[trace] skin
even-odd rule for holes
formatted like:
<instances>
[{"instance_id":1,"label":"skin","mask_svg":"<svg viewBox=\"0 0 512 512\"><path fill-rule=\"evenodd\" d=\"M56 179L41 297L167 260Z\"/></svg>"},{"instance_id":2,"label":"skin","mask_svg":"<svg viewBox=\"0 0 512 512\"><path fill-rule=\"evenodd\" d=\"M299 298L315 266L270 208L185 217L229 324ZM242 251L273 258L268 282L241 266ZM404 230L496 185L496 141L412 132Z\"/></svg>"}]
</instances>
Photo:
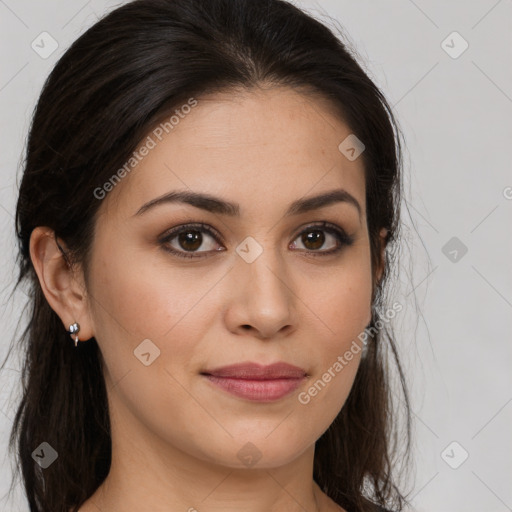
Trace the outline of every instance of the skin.
<instances>
[{"instance_id":1,"label":"skin","mask_svg":"<svg viewBox=\"0 0 512 512\"><path fill-rule=\"evenodd\" d=\"M285 88L270 88L198 98L198 105L102 200L94 239L89 279L86 284L81 268L68 269L48 227L36 227L30 240L31 258L48 302L62 320L64 329L77 320L81 342L95 337L103 354L112 430L112 468L105 482L79 510L85 512L121 510L245 512L342 510L313 481L314 444L339 413L352 386L360 358L360 352L306 405L297 399L332 366L370 322L372 285L381 276L382 264L372 276L366 214L364 170L361 158L349 162L337 147L351 132L324 100ZM236 397L216 387L199 374L204 369L251 360L266 364L282 360L305 369L309 376L295 392L275 402L263 403ZM190 222L202 222L220 231L223 241L203 232L202 258L186 259L171 255L158 240L167 229ZM162 204L138 216L134 215L143 204L172 190L194 190L240 204L240 218L211 213L183 203ZM342 187L359 201L362 213L346 201L301 214L285 218L284 213L292 201ZM306 245L300 234L313 222L329 220L355 239L336 254L313 256L336 246L336 238L326 230L323 246ZM248 263L234 250L248 235L254 238L264 251L254 262ZM161 354L147 367L133 353L145 338L159 348ZM262 456L254 466L248 467L236 455L250 441ZM186 252L176 236L167 246Z\"/></svg>"}]
</instances>

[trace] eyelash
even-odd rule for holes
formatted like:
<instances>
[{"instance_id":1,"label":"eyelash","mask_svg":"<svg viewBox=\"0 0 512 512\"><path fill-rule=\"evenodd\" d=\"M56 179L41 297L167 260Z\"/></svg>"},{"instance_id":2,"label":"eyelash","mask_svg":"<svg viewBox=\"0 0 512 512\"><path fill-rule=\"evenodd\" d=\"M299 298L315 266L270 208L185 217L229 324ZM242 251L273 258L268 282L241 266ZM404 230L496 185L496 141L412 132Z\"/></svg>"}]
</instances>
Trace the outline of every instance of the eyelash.
<instances>
[{"instance_id":1,"label":"eyelash","mask_svg":"<svg viewBox=\"0 0 512 512\"><path fill-rule=\"evenodd\" d=\"M160 238L159 242L165 250L178 257L188 259L208 257L204 256L212 251L202 251L189 252L179 251L169 247L167 244L177 236L183 232L192 231L206 232L210 235L219 243L219 239L222 240L222 236L215 230L206 224L200 223L193 223L183 225L173 228ZM333 224L326 221L315 223L309 225L295 236L294 240L304 233L319 229L325 231L335 236L339 244L335 249L331 249L327 251L319 251L309 250L309 255L314 257L323 256L328 256L339 252L346 246L352 245L354 241L354 237L347 235L345 231ZM197 255L202 253L206 254L198 257ZM222 252L220 251L213 251L214 252Z\"/></svg>"}]
</instances>

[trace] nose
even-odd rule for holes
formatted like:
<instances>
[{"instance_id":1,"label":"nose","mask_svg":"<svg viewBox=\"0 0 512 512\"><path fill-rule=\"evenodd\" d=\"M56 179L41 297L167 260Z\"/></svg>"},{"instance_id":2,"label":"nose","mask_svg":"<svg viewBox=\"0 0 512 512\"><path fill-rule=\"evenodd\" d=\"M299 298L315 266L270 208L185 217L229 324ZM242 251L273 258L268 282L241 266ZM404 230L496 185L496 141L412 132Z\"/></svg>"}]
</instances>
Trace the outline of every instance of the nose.
<instances>
[{"instance_id":1,"label":"nose","mask_svg":"<svg viewBox=\"0 0 512 512\"><path fill-rule=\"evenodd\" d=\"M230 331L239 334L243 334L252 331L254 335L261 339L268 339L281 335L287 335L296 328L296 302L297 298L293 291L293 285L282 260L270 249L265 249L255 261L249 263L238 256L231 274L230 286L232 290L229 305L226 311L225 321Z\"/></svg>"}]
</instances>

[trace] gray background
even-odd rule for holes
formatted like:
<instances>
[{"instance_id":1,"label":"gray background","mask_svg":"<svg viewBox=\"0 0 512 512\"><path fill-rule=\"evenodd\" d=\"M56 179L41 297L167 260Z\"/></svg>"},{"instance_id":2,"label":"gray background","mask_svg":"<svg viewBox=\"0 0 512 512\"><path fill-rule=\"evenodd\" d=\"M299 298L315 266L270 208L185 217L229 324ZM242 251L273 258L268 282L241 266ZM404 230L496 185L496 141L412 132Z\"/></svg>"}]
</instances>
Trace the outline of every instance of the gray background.
<instances>
[{"instance_id":1,"label":"gray background","mask_svg":"<svg viewBox=\"0 0 512 512\"><path fill-rule=\"evenodd\" d=\"M451 1L402 0L370 1L328 0L317 2L303 0L296 3L333 27L344 30L361 63L392 104L407 142L405 157L406 189L405 232L402 271L396 296L406 307L396 322L402 356L411 384L415 425L414 470L411 474L410 495L417 512L501 512L512 510L512 437L511 335L512 301L511 243L512 183L511 163L512 125L512 0ZM16 196L16 184L31 113L45 78L70 43L116 3L100 0L47 0L43 2L0 0L0 104L2 115L0 143L0 228L2 240L0 276L2 295L0 356L4 357L21 314L22 292L8 302L15 272L13 219ZM11 463L7 451L8 435L14 413L19 374L18 359L14 357L0 376L0 511L28 511L20 487L14 495L17 500L3 500L11 479ZM58 49L45 59L30 47L46 31L58 42ZM470 46L459 56L465 41Z\"/></svg>"}]
</instances>

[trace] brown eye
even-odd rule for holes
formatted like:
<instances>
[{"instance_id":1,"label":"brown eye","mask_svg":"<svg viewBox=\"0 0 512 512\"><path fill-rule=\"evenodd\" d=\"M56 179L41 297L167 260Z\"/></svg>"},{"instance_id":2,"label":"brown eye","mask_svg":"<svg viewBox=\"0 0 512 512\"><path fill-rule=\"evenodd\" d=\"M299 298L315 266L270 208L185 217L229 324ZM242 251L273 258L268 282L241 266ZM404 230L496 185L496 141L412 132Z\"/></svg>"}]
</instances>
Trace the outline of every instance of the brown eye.
<instances>
[{"instance_id":1,"label":"brown eye","mask_svg":"<svg viewBox=\"0 0 512 512\"><path fill-rule=\"evenodd\" d=\"M169 252L179 257L190 258L198 258L203 257L205 253L224 250L222 246L218 247L217 239L221 237L208 226L203 224L194 224L175 227L162 237L159 241L163 248Z\"/></svg>"},{"instance_id":2,"label":"brown eye","mask_svg":"<svg viewBox=\"0 0 512 512\"><path fill-rule=\"evenodd\" d=\"M308 230L307 232L303 232L301 239L306 248L312 250L316 250L321 248L325 242L325 236L321 230Z\"/></svg>"},{"instance_id":3,"label":"brown eye","mask_svg":"<svg viewBox=\"0 0 512 512\"><path fill-rule=\"evenodd\" d=\"M191 230L184 232L180 233L177 238L178 239L178 243L183 250L195 251L202 245L203 239L202 234L198 231L192 231Z\"/></svg>"},{"instance_id":4,"label":"brown eye","mask_svg":"<svg viewBox=\"0 0 512 512\"><path fill-rule=\"evenodd\" d=\"M354 239L345 233L345 231L333 224L326 222L322 222L318 224L309 226L299 234L296 240L300 240L305 252L307 252L314 256L321 256L328 255L339 252L345 246L349 246L353 244ZM295 249L302 249L295 240L289 247ZM326 245L328 245L327 250L319 250Z\"/></svg>"}]
</instances>

